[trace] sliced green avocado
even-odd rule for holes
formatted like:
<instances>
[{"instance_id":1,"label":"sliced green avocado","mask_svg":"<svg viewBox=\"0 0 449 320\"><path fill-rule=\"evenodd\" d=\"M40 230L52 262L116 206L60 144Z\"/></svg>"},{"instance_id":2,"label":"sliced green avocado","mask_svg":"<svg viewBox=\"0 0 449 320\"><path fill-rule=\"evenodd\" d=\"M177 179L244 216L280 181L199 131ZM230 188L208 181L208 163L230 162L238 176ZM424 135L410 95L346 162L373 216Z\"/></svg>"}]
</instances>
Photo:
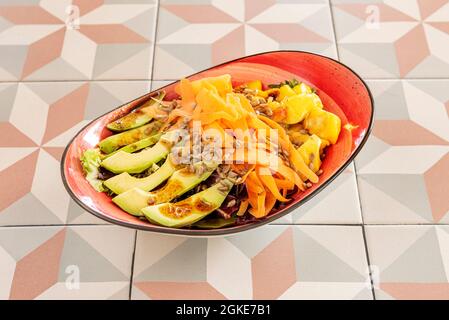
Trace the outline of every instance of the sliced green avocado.
<instances>
[{"instance_id":1,"label":"sliced green avocado","mask_svg":"<svg viewBox=\"0 0 449 320\"><path fill-rule=\"evenodd\" d=\"M167 202L187 192L208 178L212 173L219 165L216 163L211 163L199 162L193 166L194 172L190 172L190 168L186 167L175 171L164 186L153 193L154 200L154 204Z\"/></svg>"},{"instance_id":2,"label":"sliced green avocado","mask_svg":"<svg viewBox=\"0 0 449 320\"><path fill-rule=\"evenodd\" d=\"M227 179L225 179L211 187L177 203L164 203L145 207L141 210L147 219L150 221L164 226L178 228L190 225L202 219L215 210L220 207L232 187L232 182Z\"/></svg>"},{"instance_id":3,"label":"sliced green avocado","mask_svg":"<svg viewBox=\"0 0 449 320\"><path fill-rule=\"evenodd\" d=\"M138 188L145 191L150 191L159 185L164 181L170 177L176 169L176 166L171 159L170 155L162 166L152 174L144 178L137 178L132 176L126 172L124 172L109 179L103 182L105 186L116 194L120 194L124 192L134 188Z\"/></svg>"},{"instance_id":4,"label":"sliced green avocado","mask_svg":"<svg viewBox=\"0 0 449 320\"><path fill-rule=\"evenodd\" d=\"M137 108L128 114L108 124L107 128L113 131L118 132L124 131L139 127L149 122L153 119L154 113L154 108L158 106L160 101L164 98L166 92L159 92L157 96L148 100L141 106Z\"/></svg>"},{"instance_id":5,"label":"sliced green avocado","mask_svg":"<svg viewBox=\"0 0 449 320\"><path fill-rule=\"evenodd\" d=\"M101 165L108 170L114 173L120 173L124 172L133 173L139 173L147 169L152 165L165 158L170 151L175 141L176 136L173 130L172 132L165 133L156 144L152 147L136 153L129 153L120 151L102 161Z\"/></svg>"},{"instance_id":6,"label":"sliced green avocado","mask_svg":"<svg viewBox=\"0 0 449 320\"><path fill-rule=\"evenodd\" d=\"M150 196L149 193L142 190L138 188L135 188L128 191L126 197L122 196L126 193L122 193L122 194L113 198L112 201L125 211L132 215L137 216L143 216L141 209L149 205Z\"/></svg>"},{"instance_id":7,"label":"sliced green avocado","mask_svg":"<svg viewBox=\"0 0 449 320\"><path fill-rule=\"evenodd\" d=\"M103 156L103 160L111 156L120 151L125 151L123 152L131 153L144 149L153 145L158 142L162 134L160 132L149 137L143 139L136 142L123 147L109 154Z\"/></svg>"},{"instance_id":8,"label":"sliced green avocado","mask_svg":"<svg viewBox=\"0 0 449 320\"><path fill-rule=\"evenodd\" d=\"M160 121L154 121L146 125L124 132L118 134L112 135L104 139L99 143L99 147L102 152L108 154L113 152L123 147L136 142L145 138L150 137L158 132L158 130L162 127L163 123Z\"/></svg>"},{"instance_id":9,"label":"sliced green avocado","mask_svg":"<svg viewBox=\"0 0 449 320\"><path fill-rule=\"evenodd\" d=\"M150 203L155 204L167 202L181 195L190 190L200 183L208 178L218 165L210 164L207 170L199 175L197 174L188 172L186 168L181 169L174 172L163 188L153 192L144 192L139 188L134 188L120 194L113 198L113 201L125 211L134 214L139 211L136 209L142 209ZM137 198L141 199L137 205L134 199ZM198 163L197 168L201 165ZM156 173L163 168L161 167ZM137 208L140 204L141 208Z\"/></svg>"},{"instance_id":10,"label":"sliced green avocado","mask_svg":"<svg viewBox=\"0 0 449 320\"><path fill-rule=\"evenodd\" d=\"M224 227L235 224L236 220L238 220L234 217L232 217L228 219L220 218L206 219L196 222L193 226L197 227L201 229L216 229Z\"/></svg>"}]
</instances>

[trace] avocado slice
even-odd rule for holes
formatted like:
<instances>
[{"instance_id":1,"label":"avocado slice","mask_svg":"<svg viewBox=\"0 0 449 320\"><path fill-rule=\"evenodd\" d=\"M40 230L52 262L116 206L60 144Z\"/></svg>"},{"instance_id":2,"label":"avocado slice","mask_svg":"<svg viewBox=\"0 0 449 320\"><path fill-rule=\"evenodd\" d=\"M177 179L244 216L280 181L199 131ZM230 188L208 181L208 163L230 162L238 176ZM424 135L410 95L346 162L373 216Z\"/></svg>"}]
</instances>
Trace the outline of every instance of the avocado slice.
<instances>
[{"instance_id":1,"label":"avocado slice","mask_svg":"<svg viewBox=\"0 0 449 320\"><path fill-rule=\"evenodd\" d=\"M159 121L154 121L146 125L124 132L118 134L112 135L102 140L99 144L100 150L104 153L109 154L123 147L134 143L138 141L156 134L163 124L163 122Z\"/></svg>"},{"instance_id":2,"label":"avocado slice","mask_svg":"<svg viewBox=\"0 0 449 320\"><path fill-rule=\"evenodd\" d=\"M176 171L172 175L165 185L165 186L158 190L153 192L145 192L139 188L133 188L118 195L111 200L125 211L134 215L138 214L139 210L147 206L151 203L156 204L167 202L181 195L190 190L200 183L208 178L218 165L215 164L209 164L209 168L199 175L188 171L188 168L184 168ZM195 166L198 168L204 163L199 163ZM156 173L163 168L161 167Z\"/></svg>"},{"instance_id":3,"label":"avocado slice","mask_svg":"<svg viewBox=\"0 0 449 320\"><path fill-rule=\"evenodd\" d=\"M149 201L151 197L149 193L142 190L138 188L134 188L113 198L112 201L121 208L125 211L132 215L137 216L143 216L141 209L149 205Z\"/></svg>"},{"instance_id":4,"label":"avocado slice","mask_svg":"<svg viewBox=\"0 0 449 320\"><path fill-rule=\"evenodd\" d=\"M134 188L138 188L144 191L150 191L159 185L164 181L170 177L176 169L176 166L171 159L170 155L164 163L160 168L150 175L144 178L137 178L132 176L126 172L124 172L109 179L103 182L105 186L116 194L120 194L124 192Z\"/></svg>"},{"instance_id":5,"label":"avocado slice","mask_svg":"<svg viewBox=\"0 0 449 320\"><path fill-rule=\"evenodd\" d=\"M133 173L139 173L149 168L154 163L156 163L166 157L169 152L176 141L177 137L176 131L171 131L164 134L154 146L152 147L136 153L129 153L120 151L102 161L101 165L108 170L114 173L120 173L124 172Z\"/></svg>"},{"instance_id":6,"label":"avocado slice","mask_svg":"<svg viewBox=\"0 0 449 320\"><path fill-rule=\"evenodd\" d=\"M193 165L194 172L190 172L191 168L187 167L175 171L164 186L156 191L152 192L155 204L159 203L168 202L185 193L192 189L199 184L208 178L212 173L218 166L218 164L213 162L209 163L203 162L199 162Z\"/></svg>"},{"instance_id":7,"label":"avocado slice","mask_svg":"<svg viewBox=\"0 0 449 320\"><path fill-rule=\"evenodd\" d=\"M162 135L160 132L149 137L143 139L136 142L123 147L109 154L105 155L103 155L103 159L105 159L113 155L119 151L123 151L128 153L132 153L146 148L151 146L158 142L158 141Z\"/></svg>"},{"instance_id":8,"label":"avocado slice","mask_svg":"<svg viewBox=\"0 0 449 320\"><path fill-rule=\"evenodd\" d=\"M228 219L221 218L205 219L197 222L192 226L202 229L216 229L224 227L235 224L235 222L238 220L234 217L232 217Z\"/></svg>"},{"instance_id":9,"label":"avocado slice","mask_svg":"<svg viewBox=\"0 0 449 320\"><path fill-rule=\"evenodd\" d=\"M160 101L164 98L166 92L160 91L156 97L152 97L148 100L141 106L135 109L131 112L124 116L108 124L107 128L115 132L120 132L128 130L139 127L149 122L153 119L155 113L155 109L160 105Z\"/></svg>"},{"instance_id":10,"label":"avocado slice","mask_svg":"<svg viewBox=\"0 0 449 320\"><path fill-rule=\"evenodd\" d=\"M147 219L151 222L169 227L178 228L190 225L202 219L215 210L220 207L233 185L232 181L225 179L205 190L200 192L199 192L184 200L174 203L164 203L145 207L141 210Z\"/></svg>"}]
</instances>

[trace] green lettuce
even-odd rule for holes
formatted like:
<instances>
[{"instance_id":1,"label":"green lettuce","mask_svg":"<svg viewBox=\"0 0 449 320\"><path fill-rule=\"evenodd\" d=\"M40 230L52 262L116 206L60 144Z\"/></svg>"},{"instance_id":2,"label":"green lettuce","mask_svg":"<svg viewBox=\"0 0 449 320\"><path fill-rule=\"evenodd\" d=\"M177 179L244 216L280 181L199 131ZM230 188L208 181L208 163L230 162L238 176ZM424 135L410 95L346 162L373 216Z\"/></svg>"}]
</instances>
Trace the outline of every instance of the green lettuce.
<instances>
[{"instance_id":1,"label":"green lettuce","mask_svg":"<svg viewBox=\"0 0 449 320\"><path fill-rule=\"evenodd\" d=\"M99 149L86 149L83 153L80 159L83 169L86 175L86 178L93 188L100 192L106 191L103 185L103 181L99 179L99 168L101 164L101 153Z\"/></svg>"}]
</instances>

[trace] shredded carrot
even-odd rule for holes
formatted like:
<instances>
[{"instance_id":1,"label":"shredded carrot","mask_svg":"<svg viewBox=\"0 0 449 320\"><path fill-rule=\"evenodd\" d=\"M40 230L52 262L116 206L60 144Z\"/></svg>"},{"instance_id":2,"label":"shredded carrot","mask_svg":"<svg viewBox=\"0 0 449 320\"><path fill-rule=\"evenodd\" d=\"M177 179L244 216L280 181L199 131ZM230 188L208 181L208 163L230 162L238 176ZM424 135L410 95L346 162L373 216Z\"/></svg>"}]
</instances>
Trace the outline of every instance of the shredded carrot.
<instances>
[{"instance_id":1,"label":"shredded carrot","mask_svg":"<svg viewBox=\"0 0 449 320\"><path fill-rule=\"evenodd\" d=\"M286 202L290 200L285 198L280 194L280 193L277 186L275 181L271 174L270 170L267 168L262 168L258 167L258 176L261 181L266 187L273 196L278 200L282 202Z\"/></svg>"},{"instance_id":2,"label":"shredded carrot","mask_svg":"<svg viewBox=\"0 0 449 320\"><path fill-rule=\"evenodd\" d=\"M259 194L260 193L264 192L264 188L262 182L260 181L258 176L255 171L252 171L248 176L246 180L246 182L247 188L248 188L252 191Z\"/></svg>"},{"instance_id":3,"label":"shredded carrot","mask_svg":"<svg viewBox=\"0 0 449 320\"><path fill-rule=\"evenodd\" d=\"M177 93L181 95L181 106L171 112L168 118L168 125L180 125L181 121L186 118L200 121L203 132L209 130L215 130L222 140L221 148L226 148L236 145L233 154L228 155L222 154L226 161L232 161L231 169L240 175L240 183L244 183L249 197L240 203L237 215L242 215L247 211L257 218L266 216L273 208L277 201L288 202L287 194L296 188L304 192L304 181L308 180L314 183L318 182L318 177L306 164L296 148L292 143L288 134L284 127L276 121L281 115L268 117L256 113L249 99L240 93L233 93L230 75L202 79L192 82L183 78L175 89ZM273 150L280 149L284 152L284 156L278 156ZM271 134L277 132L277 137ZM261 92L268 95L268 91Z\"/></svg>"},{"instance_id":4,"label":"shredded carrot","mask_svg":"<svg viewBox=\"0 0 449 320\"><path fill-rule=\"evenodd\" d=\"M318 176L307 166L302 158L296 149L292 144L284 128L276 122L264 116L258 115L259 119L270 125L273 129L277 129L281 139L287 143L287 150L289 153L289 159L292 163L296 170L302 174L313 183L318 183Z\"/></svg>"},{"instance_id":5,"label":"shredded carrot","mask_svg":"<svg viewBox=\"0 0 449 320\"><path fill-rule=\"evenodd\" d=\"M191 113L193 110L195 103L195 96L192 85L190 81L186 79L182 79L180 82L181 100L182 98L181 102L182 108L186 111Z\"/></svg>"},{"instance_id":6,"label":"shredded carrot","mask_svg":"<svg viewBox=\"0 0 449 320\"><path fill-rule=\"evenodd\" d=\"M294 188L294 183L288 180L286 180L282 179L274 178L276 184L279 190L280 189L290 189L290 190Z\"/></svg>"},{"instance_id":7,"label":"shredded carrot","mask_svg":"<svg viewBox=\"0 0 449 320\"><path fill-rule=\"evenodd\" d=\"M256 165L254 164L234 164L236 163L232 164L232 169L237 172L241 174L243 173L243 175L241 177L242 182L246 182L245 181L250 173L254 170Z\"/></svg>"},{"instance_id":8,"label":"shredded carrot","mask_svg":"<svg viewBox=\"0 0 449 320\"><path fill-rule=\"evenodd\" d=\"M246 200L241 201L239 208L239 209L236 214L238 216L242 216L247 210L249 203L248 199L244 199Z\"/></svg>"},{"instance_id":9,"label":"shredded carrot","mask_svg":"<svg viewBox=\"0 0 449 320\"><path fill-rule=\"evenodd\" d=\"M265 215L268 215L274 206L276 202L277 199L276 198L274 195L268 192L266 193L265 204Z\"/></svg>"}]
</instances>

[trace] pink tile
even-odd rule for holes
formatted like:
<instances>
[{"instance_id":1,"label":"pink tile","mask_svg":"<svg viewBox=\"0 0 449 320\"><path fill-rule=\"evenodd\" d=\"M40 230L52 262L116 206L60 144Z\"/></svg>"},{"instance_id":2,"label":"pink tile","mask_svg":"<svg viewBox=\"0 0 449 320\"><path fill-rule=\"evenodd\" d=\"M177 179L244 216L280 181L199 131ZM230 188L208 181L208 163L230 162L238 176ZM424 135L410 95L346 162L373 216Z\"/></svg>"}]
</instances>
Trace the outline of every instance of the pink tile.
<instances>
[{"instance_id":1,"label":"pink tile","mask_svg":"<svg viewBox=\"0 0 449 320\"><path fill-rule=\"evenodd\" d=\"M0 122L0 129L3 134L0 138L0 149L7 151L7 156L0 173L0 189L0 225L16 225L79 224L106 224L106 222L94 217L75 204L65 190L59 172L59 163L65 147L71 138L92 119L136 97L148 93L150 83L146 81L137 81L75 82L66 81L62 82L39 82L21 83L11 96L6 90L0 97L0 103L11 105L11 110L4 122Z\"/></svg>"},{"instance_id":2,"label":"pink tile","mask_svg":"<svg viewBox=\"0 0 449 320\"><path fill-rule=\"evenodd\" d=\"M368 83L373 92L377 110L372 135L367 144L356 159L356 164L362 211L365 223L398 224L437 223L447 223L449 219L449 199L445 196L449 191L449 184L445 176L449 169L448 157L449 153L449 120L446 110L446 105L449 100L449 93L444 88L449 84L448 80L396 80L394 81L369 81Z\"/></svg>"},{"instance_id":3,"label":"pink tile","mask_svg":"<svg viewBox=\"0 0 449 320\"><path fill-rule=\"evenodd\" d=\"M49 1L20 6L8 5L0 7L0 14L7 23L0 30L0 80L79 80L102 79L150 79L155 26L157 9L155 0L106 3L102 0L75 0L70 3L72 7L62 8L57 3Z\"/></svg>"},{"instance_id":4,"label":"pink tile","mask_svg":"<svg viewBox=\"0 0 449 320\"><path fill-rule=\"evenodd\" d=\"M6 299L111 299L128 299L134 240L134 231L127 229L110 226L41 227L24 227L0 228L0 254L3 264L2 269L3 273L0 285L0 299ZM7 262L10 268L3 268Z\"/></svg>"},{"instance_id":5,"label":"pink tile","mask_svg":"<svg viewBox=\"0 0 449 320\"><path fill-rule=\"evenodd\" d=\"M423 300L430 299L441 299L445 300L449 298L448 267L449 230L448 226L366 226L367 242L377 299Z\"/></svg>"},{"instance_id":6,"label":"pink tile","mask_svg":"<svg viewBox=\"0 0 449 320\"><path fill-rule=\"evenodd\" d=\"M206 298L210 297L235 299L372 299L371 291L361 227L311 226L276 226L270 225L255 230L223 238L195 239L138 232L135 255L132 299L165 299Z\"/></svg>"},{"instance_id":7,"label":"pink tile","mask_svg":"<svg viewBox=\"0 0 449 320\"><path fill-rule=\"evenodd\" d=\"M181 2L163 1L160 8L157 40L155 51L154 79L175 79L211 66L246 55L272 50L287 49L307 50L335 57L335 51L330 13L327 1L317 1L306 3L283 2L270 0L213 3L205 5L190 0Z\"/></svg>"},{"instance_id":8,"label":"pink tile","mask_svg":"<svg viewBox=\"0 0 449 320\"><path fill-rule=\"evenodd\" d=\"M398 0L392 1L368 1L332 0L334 21L340 58L342 62L349 64L364 77L373 78L386 78L407 77L416 78L449 77L449 61L448 57L449 49L449 36L447 32L447 18L445 12L449 0L437 0L433 1L417 0L406 2Z\"/></svg>"}]
</instances>

